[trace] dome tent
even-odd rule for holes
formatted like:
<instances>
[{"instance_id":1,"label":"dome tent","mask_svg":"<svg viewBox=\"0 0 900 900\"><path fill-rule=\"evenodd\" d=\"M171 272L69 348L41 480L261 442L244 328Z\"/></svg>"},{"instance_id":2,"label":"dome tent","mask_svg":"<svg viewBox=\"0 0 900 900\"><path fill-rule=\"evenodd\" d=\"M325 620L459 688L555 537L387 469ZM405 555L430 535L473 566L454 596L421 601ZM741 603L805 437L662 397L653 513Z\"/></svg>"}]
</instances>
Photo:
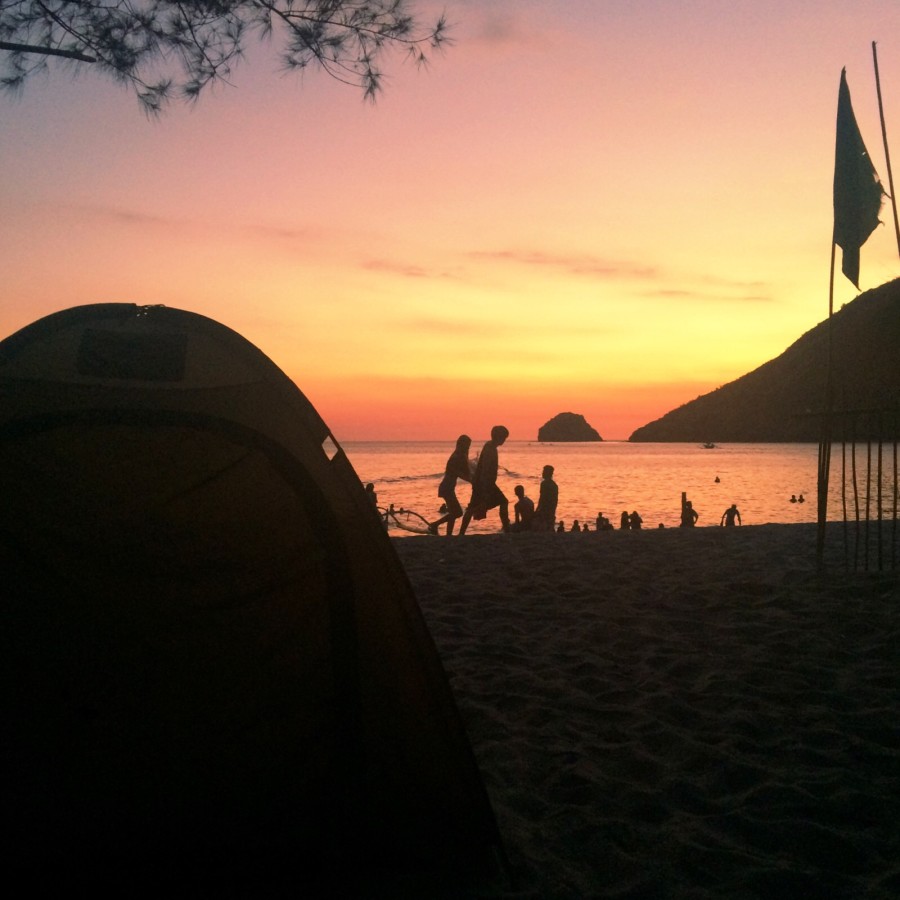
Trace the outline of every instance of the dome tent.
<instances>
[{"instance_id":1,"label":"dome tent","mask_svg":"<svg viewBox=\"0 0 900 900\"><path fill-rule=\"evenodd\" d=\"M73 872L113 877L136 868L158 873L162 861L173 879L216 877L329 885L482 870L501 849L493 815L441 665L402 567L351 466L309 401L271 361L237 333L202 316L168 308L103 303L48 315L0 343L0 468L4 513L0 550L5 580L3 789L9 859L63 862Z\"/></svg>"}]
</instances>

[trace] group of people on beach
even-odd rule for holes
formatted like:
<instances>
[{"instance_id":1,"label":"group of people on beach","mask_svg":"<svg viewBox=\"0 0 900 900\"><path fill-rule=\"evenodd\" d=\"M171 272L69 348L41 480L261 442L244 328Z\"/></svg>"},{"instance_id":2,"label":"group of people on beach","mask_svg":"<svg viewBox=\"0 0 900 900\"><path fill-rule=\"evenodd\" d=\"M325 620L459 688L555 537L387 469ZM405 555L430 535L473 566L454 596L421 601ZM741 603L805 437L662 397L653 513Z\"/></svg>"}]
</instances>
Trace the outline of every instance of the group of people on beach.
<instances>
[{"instance_id":1,"label":"group of people on beach","mask_svg":"<svg viewBox=\"0 0 900 900\"><path fill-rule=\"evenodd\" d=\"M463 434L458 437L455 448L447 460L437 493L444 503L441 517L428 524L428 530L437 535L441 526L446 526L446 536L453 535L456 524L460 519L459 536L465 534L472 520L484 520L491 509L498 509L502 530L506 532L533 531L566 532L565 524L556 519L559 496L558 486L554 480L554 466L543 466L537 505L527 494L523 485L517 484L514 489L513 521L509 518L509 500L497 484L499 469L499 449L509 437L509 430L503 425L494 425L490 438L483 446L474 467L469 458L472 441L470 436ZM620 515L620 530L642 530L643 519L636 509L629 513L625 510ZM694 527L700 516L683 494L680 527ZM735 503L722 513L720 525L729 527L741 524L741 515ZM459 481L469 482L471 486L470 501L464 510L457 495ZM597 516L595 531L613 531L613 523L600 511ZM590 531L587 522L580 523L576 519L571 526L572 533ZM370 497L374 501L373 485L367 485Z\"/></svg>"},{"instance_id":2,"label":"group of people on beach","mask_svg":"<svg viewBox=\"0 0 900 900\"><path fill-rule=\"evenodd\" d=\"M497 507L503 531L552 531L555 524L558 501L558 487L553 480L554 467L544 465L537 506L526 494L523 485L515 485L514 521L510 521L508 499L497 484L499 469L499 448L508 439L509 431L505 426L497 425L492 428L490 439L484 445L473 469L469 461L471 438L464 434L457 439L456 446L447 461L443 477L438 488L438 495L444 502L446 511L442 517L429 524L429 529L436 534L441 525L446 525L446 535L452 535L457 520L461 519L459 534L464 535L472 519L483 520L489 511ZM472 490L469 503L464 511L456 493L459 480L471 482Z\"/></svg>"},{"instance_id":3,"label":"group of people on beach","mask_svg":"<svg viewBox=\"0 0 900 900\"><path fill-rule=\"evenodd\" d=\"M636 510L629 513L625 509L620 516L620 530L642 530L643 519ZM694 509L691 501L685 501L682 508L680 527L694 527L699 518L699 514ZM722 515L720 525L729 527L741 524L741 516L736 504L732 504ZM614 530L613 524L602 512L598 512L595 529L597 532ZM574 520L570 529L571 532L586 532L590 530L588 524ZM566 531L565 524L561 521L556 528L557 532L562 533ZM664 527L661 523L660 528Z\"/></svg>"}]
</instances>

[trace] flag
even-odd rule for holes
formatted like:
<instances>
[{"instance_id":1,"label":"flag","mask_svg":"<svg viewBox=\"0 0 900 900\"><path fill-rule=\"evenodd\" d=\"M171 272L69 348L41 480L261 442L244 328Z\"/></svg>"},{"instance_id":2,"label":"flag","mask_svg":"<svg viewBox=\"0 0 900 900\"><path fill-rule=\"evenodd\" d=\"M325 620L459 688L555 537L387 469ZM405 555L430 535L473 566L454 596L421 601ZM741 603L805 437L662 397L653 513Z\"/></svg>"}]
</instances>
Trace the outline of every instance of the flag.
<instances>
[{"instance_id":1,"label":"flag","mask_svg":"<svg viewBox=\"0 0 900 900\"><path fill-rule=\"evenodd\" d=\"M842 272L859 290L860 249L879 222L879 216L884 190L866 149L853 112L845 69L842 69L840 84L837 115L833 200L834 206L834 241L843 251Z\"/></svg>"}]
</instances>

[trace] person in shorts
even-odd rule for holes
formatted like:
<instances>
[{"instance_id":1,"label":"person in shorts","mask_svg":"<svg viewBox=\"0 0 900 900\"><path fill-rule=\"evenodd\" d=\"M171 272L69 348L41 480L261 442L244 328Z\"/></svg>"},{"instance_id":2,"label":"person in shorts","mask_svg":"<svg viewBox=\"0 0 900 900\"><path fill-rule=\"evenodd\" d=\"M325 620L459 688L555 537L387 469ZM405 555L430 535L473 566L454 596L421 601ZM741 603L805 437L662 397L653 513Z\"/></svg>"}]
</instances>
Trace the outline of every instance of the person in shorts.
<instances>
[{"instance_id":1,"label":"person in shorts","mask_svg":"<svg viewBox=\"0 0 900 900\"><path fill-rule=\"evenodd\" d=\"M465 534L471 519L484 519L489 509L498 507L503 531L509 531L510 526L509 515L509 502L497 484L499 465L498 448L508 439L509 431L505 426L497 425L492 428L490 440L486 442L479 457L472 480L472 493L470 502L463 516L459 534Z\"/></svg>"}]
</instances>

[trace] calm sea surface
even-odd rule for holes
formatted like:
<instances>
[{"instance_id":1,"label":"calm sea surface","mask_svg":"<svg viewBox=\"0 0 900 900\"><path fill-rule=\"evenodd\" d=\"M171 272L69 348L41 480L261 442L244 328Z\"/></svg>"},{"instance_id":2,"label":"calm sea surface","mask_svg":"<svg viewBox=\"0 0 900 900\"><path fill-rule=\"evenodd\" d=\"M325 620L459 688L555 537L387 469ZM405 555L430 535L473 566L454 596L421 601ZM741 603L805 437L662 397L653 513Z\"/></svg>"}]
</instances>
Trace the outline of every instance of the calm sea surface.
<instances>
[{"instance_id":1,"label":"calm sea surface","mask_svg":"<svg viewBox=\"0 0 900 900\"><path fill-rule=\"evenodd\" d=\"M574 519L590 522L591 530L600 510L617 525L622 511L638 510L647 528L679 525L682 492L686 492L700 516L698 526L719 524L724 509L736 502L744 524L816 522L817 444L725 444L712 449L690 444L612 442L563 444L509 441L500 448L500 486L513 505L515 484L523 484L526 494L537 502L541 470L545 464L553 464L560 497L557 518L565 521L567 530ZM342 445L361 480L374 483L380 505L413 510L430 520L438 518L441 501L436 492L454 442L349 442ZM833 459L829 518L841 518L839 459ZM471 523L470 532L493 532L500 527L496 509L484 521ZM457 494L464 508L468 500L470 487L460 482ZM791 503L789 498L803 494L806 503ZM479 452L483 441L473 441L472 456Z\"/></svg>"}]
</instances>

